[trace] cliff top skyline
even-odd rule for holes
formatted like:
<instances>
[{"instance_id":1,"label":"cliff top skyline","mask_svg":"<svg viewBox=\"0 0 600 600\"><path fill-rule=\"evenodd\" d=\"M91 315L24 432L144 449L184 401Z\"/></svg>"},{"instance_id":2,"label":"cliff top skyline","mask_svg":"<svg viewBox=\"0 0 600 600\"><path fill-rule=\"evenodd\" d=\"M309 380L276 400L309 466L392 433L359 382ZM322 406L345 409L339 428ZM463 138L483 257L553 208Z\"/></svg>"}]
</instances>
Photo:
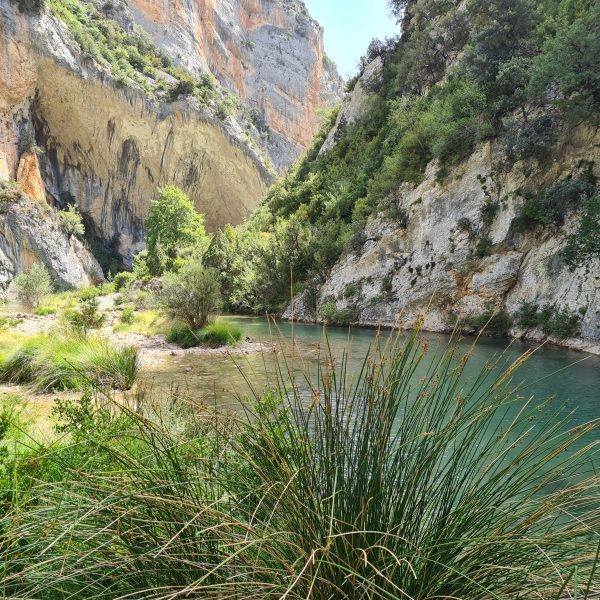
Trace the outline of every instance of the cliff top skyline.
<instances>
[{"instance_id":1,"label":"cliff top skyline","mask_svg":"<svg viewBox=\"0 0 600 600\"><path fill-rule=\"evenodd\" d=\"M347 80L356 74L358 59L364 53L370 42L374 37L383 38L395 35L399 32L399 27L390 15L386 0L304 0L311 15L324 27L325 35L325 49L328 55L336 64L341 75Z\"/></svg>"}]
</instances>

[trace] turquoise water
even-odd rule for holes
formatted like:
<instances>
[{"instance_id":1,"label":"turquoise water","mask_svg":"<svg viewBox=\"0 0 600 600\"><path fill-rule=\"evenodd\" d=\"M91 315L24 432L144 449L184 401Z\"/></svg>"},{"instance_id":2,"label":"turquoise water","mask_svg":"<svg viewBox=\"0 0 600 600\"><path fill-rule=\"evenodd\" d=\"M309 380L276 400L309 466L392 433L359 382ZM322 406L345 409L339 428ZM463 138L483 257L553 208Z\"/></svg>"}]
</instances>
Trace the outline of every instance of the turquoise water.
<instances>
[{"instance_id":1,"label":"turquoise water","mask_svg":"<svg viewBox=\"0 0 600 600\"><path fill-rule=\"evenodd\" d=\"M237 357L200 355L173 357L155 371L149 379L151 386L175 388L196 398L221 405L239 406L239 398L249 393L248 380L258 392L272 379L275 360L273 350ZM520 392L523 396L534 396L540 400L553 397L552 404L568 403L568 408L574 411L574 422L583 423L600 417L600 358L567 349L547 345L540 348L513 377L513 385L522 384ZM279 323L275 326L262 318L231 317L226 319L241 327L244 337L249 336L253 341L274 342L279 358L287 357L297 367L314 365L319 352L323 347L323 327L314 325ZM534 347L528 343L482 338L476 346L466 372L467 377L479 372L485 365L501 356L500 364L509 364ZM350 370L356 370L376 338L376 331L369 329L349 329L329 327L328 339L334 355L340 356L344 349L348 349ZM448 336L427 334L431 347L449 342ZM460 342L461 350L467 351L473 344L473 338L466 338ZM295 352L292 352L292 334L295 341Z\"/></svg>"}]
</instances>

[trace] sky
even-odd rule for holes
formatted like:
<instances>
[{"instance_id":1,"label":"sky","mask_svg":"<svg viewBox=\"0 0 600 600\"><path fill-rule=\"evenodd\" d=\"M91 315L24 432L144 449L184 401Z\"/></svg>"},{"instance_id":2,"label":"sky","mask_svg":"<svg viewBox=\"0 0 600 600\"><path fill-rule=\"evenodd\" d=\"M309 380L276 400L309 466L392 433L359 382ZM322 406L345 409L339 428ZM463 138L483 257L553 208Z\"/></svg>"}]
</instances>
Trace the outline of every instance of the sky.
<instances>
[{"instance_id":1,"label":"sky","mask_svg":"<svg viewBox=\"0 0 600 600\"><path fill-rule=\"evenodd\" d=\"M345 78L354 75L359 58L365 53L370 41L375 37L383 39L388 36L396 35L399 31L399 27L389 15L386 0L304 0L310 14L325 28L325 50L328 56L336 62L340 74Z\"/></svg>"}]
</instances>

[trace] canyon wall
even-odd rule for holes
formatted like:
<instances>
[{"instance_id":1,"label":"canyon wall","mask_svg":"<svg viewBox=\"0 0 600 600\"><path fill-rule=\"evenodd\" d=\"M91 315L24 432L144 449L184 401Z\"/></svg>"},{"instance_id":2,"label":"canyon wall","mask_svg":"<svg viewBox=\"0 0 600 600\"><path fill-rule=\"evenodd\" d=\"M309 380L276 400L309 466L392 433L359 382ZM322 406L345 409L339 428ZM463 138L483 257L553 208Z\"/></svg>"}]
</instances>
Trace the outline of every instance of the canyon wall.
<instances>
[{"instance_id":1,"label":"canyon wall","mask_svg":"<svg viewBox=\"0 0 600 600\"><path fill-rule=\"evenodd\" d=\"M252 109L266 125L265 142L270 157L279 172L284 170L309 146L318 124L318 109L337 103L343 92L343 83L333 63L325 56L323 46L323 29L308 13L302 1L294 0L130 0L135 21L151 34L155 43L191 71L210 71Z\"/></svg>"},{"instance_id":2,"label":"canyon wall","mask_svg":"<svg viewBox=\"0 0 600 600\"><path fill-rule=\"evenodd\" d=\"M508 332L512 336L540 341L548 337L553 342L600 355L600 259L592 257L576 268L567 265L563 253L569 236L578 230L582 213L573 210L561 226L539 226L523 230L517 224L527 198L557 181L575 181L582 177L600 179L600 131L589 124L563 130L553 148L551 161L541 165L534 160L521 160L507 170L503 161L505 150L500 142L489 141L479 146L468 159L453 167L445 178L438 177L440 164L431 161L420 184L402 183L395 192L397 209L407 217L400 221L387 217L383 211L368 220L364 233L364 242L359 249L344 253L316 292L316 308L305 291L285 310L284 317L310 321L317 321L327 303L351 314L353 321L362 325L409 328L423 315L426 330L436 332L451 332L460 318L468 320L494 311L514 315L525 301L531 305L559 307L580 319L579 333L573 337L545 335L540 325L524 328L513 322ZM321 149L323 154L335 146L335 139L343 139L342 124L354 123L368 104L370 93L366 91L365 79L381 76L381 64L378 58L366 71L353 92L345 100L336 123ZM484 207L491 203L499 208L487 224L482 218ZM484 237L489 245L484 256L478 255L478 242Z\"/></svg>"},{"instance_id":3,"label":"canyon wall","mask_svg":"<svg viewBox=\"0 0 600 600\"><path fill-rule=\"evenodd\" d=\"M159 186L172 183L184 189L206 216L207 229L213 230L227 223L240 224L258 204L274 177L273 164L284 170L307 146L317 125L318 108L339 99L341 82L333 67L323 56L321 28L309 17L301 3L252 3L245 0L208 2L141 2L121 3L118 14L107 15L126 31L147 37L145 25L169 62L187 68L191 77L213 72L239 97L238 108L225 115L190 94L173 98L148 92L148 86L120 80L106 65L89 56L72 30L49 8L38 14L23 14L12 0L0 0L0 180L19 180L23 193L61 208L74 201L84 217L88 238L107 255L118 256L127 267L136 252L143 248L144 224L149 204ZM153 86L157 83L142 75L141 82ZM97 11L107 9L107 3L97 2Z\"/></svg>"}]
</instances>

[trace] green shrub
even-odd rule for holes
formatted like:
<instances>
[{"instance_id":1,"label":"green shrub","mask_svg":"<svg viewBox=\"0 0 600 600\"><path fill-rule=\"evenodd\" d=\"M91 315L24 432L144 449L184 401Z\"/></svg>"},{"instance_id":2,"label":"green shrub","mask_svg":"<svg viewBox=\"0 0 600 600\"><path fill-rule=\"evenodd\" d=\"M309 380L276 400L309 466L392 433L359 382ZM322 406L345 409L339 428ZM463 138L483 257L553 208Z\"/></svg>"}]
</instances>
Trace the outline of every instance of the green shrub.
<instances>
[{"instance_id":1,"label":"green shrub","mask_svg":"<svg viewBox=\"0 0 600 600\"><path fill-rule=\"evenodd\" d=\"M500 209L500 203L492 201L488 199L484 203L480 211L481 220L484 227L491 227Z\"/></svg>"},{"instance_id":2,"label":"green shrub","mask_svg":"<svg viewBox=\"0 0 600 600\"><path fill-rule=\"evenodd\" d=\"M116 293L127 289L128 287L135 278L134 274L130 272L126 271L121 271L114 276L113 281L114 286Z\"/></svg>"},{"instance_id":3,"label":"green shrub","mask_svg":"<svg viewBox=\"0 0 600 600\"><path fill-rule=\"evenodd\" d=\"M523 329L528 329L537 327L541 327L546 336L562 339L575 337L579 335L581 331L581 324L583 317L586 313L586 309L582 309L578 312L572 312L565 306L561 308L553 304L547 304L540 306L534 302L522 301L517 311L513 316L516 324Z\"/></svg>"},{"instance_id":4,"label":"green shrub","mask_svg":"<svg viewBox=\"0 0 600 600\"><path fill-rule=\"evenodd\" d=\"M185 322L191 330L196 331L202 328L207 322L210 316L214 314L219 308L221 303L220 283L217 271L213 269L203 267L199 262L191 261L184 266L179 273L166 275L163 280L162 290L159 295L159 300L163 308L174 318Z\"/></svg>"},{"instance_id":5,"label":"green shrub","mask_svg":"<svg viewBox=\"0 0 600 600\"><path fill-rule=\"evenodd\" d=\"M136 318L135 311L133 307L125 307L121 313L119 319L121 323L128 324L133 324Z\"/></svg>"},{"instance_id":6,"label":"green shrub","mask_svg":"<svg viewBox=\"0 0 600 600\"><path fill-rule=\"evenodd\" d=\"M79 299L82 301L87 301L96 299L102 295L102 291L99 287L95 286L90 286L82 288L78 291Z\"/></svg>"},{"instance_id":7,"label":"green shrub","mask_svg":"<svg viewBox=\"0 0 600 600\"><path fill-rule=\"evenodd\" d=\"M346 299L350 299L356 297L358 293L358 289L356 285L352 283L350 283L345 286L343 293L343 297Z\"/></svg>"},{"instance_id":8,"label":"green shrub","mask_svg":"<svg viewBox=\"0 0 600 600\"><path fill-rule=\"evenodd\" d=\"M98 329L103 325L106 319L106 314L99 311L99 302L96 296L88 299L81 299L77 308L66 311L64 315L67 321L75 328L84 332L90 329Z\"/></svg>"},{"instance_id":9,"label":"green shrub","mask_svg":"<svg viewBox=\"0 0 600 600\"><path fill-rule=\"evenodd\" d=\"M169 100L172 102L176 101L180 96L192 95L194 92L196 84L194 80L190 77L184 77L178 81L173 85L169 91Z\"/></svg>"},{"instance_id":10,"label":"green shrub","mask_svg":"<svg viewBox=\"0 0 600 600\"><path fill-rule=\"evenodd\" d=\"M39 263L34 263L30 268L17 275L12 283L12 287L19 301L28 307L33 308L37 308L42 297L48 295L52 290L52 286L50 276L44 266Z\"/></svg>"},{"instance_id":11,"label":"green shrub","mask_svg":"<svg viewBox=\"0 0 600 600\"><path fill-rule=\"evenodd\" d=\"M527 329L537 327L540 323L539 305L537 303L523 300L518 307L517 311L513 317L517 326L523 329Z\"/></svg>"},{"instance_id":12,"label":"green shrub","mask_svg":"<svg viewBox=\"0 0 600 600\"><path fill-rule=\"evenodd\" d=\"M375 347L352 376L347 357L333 364L323 355L314 395L308 395L304 378L294 377L279 362L276 377L267 393L255 392L252 418L192 418L185 434L118 406L113 409L131 424L117 435L103 427L104 416L86 405L64 412L73 429L74 444L50 449L43 459L61 474L56 480L32 477L26 503L0 517L0 527L7 541L0 550L3 563L3 594L12 598L48 600L68 595L74 598L175 598L187 589L196 598L228 598L234 596L251 599L382 600L403 597L514 600L518 598L584 598L597 589L598 479L590 470L595 446L586 442L598 431L596 422L572 428L565 411L523 398L512 377L523 358L505 368L489 365L475 366L454 342L431 358L428 340L413 334L391 338L384 353Z\"/></svg>"},{"instance_id":13,"label":"green shrub","mask_svg":"<svg viewBox=\"0 0 600 600\"><path fill-rule=\"evenodd\" d=\"M18 325L22 323L24 319L7 316L0 316L0 328L5 329L9 329Z\"/></svg>"},{"instance_id":14,"label":"green shrub","mask_svg":"<svg viewBox=\"0 0 600 600\"><path fill-rule=\"evenodd\" d=\"M58 212L58 216L63 229L68 236L73 236L82 237L85 233L85 229L82 217L78 209L75 205L69 205L68 210Z\"/></svg>"},{"instance_id":15,"label":"green shrub","mask_svg":"<svg viewBox=\"0 0 600 600\"><path fill-rule=\"evenodd\" d=\"M486 335L502 337L506 336L512 325L512 318L504 309L499 310L489 305L482 314L465 318L465 323L469 329L473 329L478 333L485 333Z\"/></svg>"},{"instance_id":16,"label":"green shrub","mask_svg":"<svg viewBox=\"0 0 600 600\"><path fill-rule=\"evenodd\" d=\"M217 321L206 326L197 333L200 344L207 345L213 347L219 347L228 345L233 347L241 338L241 331L237 326L227 323L228 322Z\"/></svg>"},{"instance_id":17,"label":"green shrub","mask_svg":"<svg viewBox=\"0 0 600 600\"><path fill-rule=\"evenodd\" d=\"M523 230L528 229L538 224L549 225L562 225L567 214L585 205L585 203L596 191L595 184L586 179L565 179L548 187L539 195L526 200L518 221L519 227Z\"/></svg>"},{"instance_id":18,"label":"green shrub","mask_svg":"<svg viewBox=\"0 0 600 600\"><path fill-rule=\"evenodd\" d=\"M356 309L353 308L339 309L334 301L331 301L324 304L321 309L321 319L329 324L341 326L347 326L356 321L358 317Z\"/></svg>"},{"instance_id":19,"label":"green shrub","mask_svg":"<svg viewBox=\"0 0 600 600\"><path fill-rule=\"evenodd\" d=\"M490 255L493 247L493 241L488 237L482 237L478 242L475 249L475 256L478 258L483 258Z\"/></svg>"},{"instance_id":20,"label":"green shrub","mask_svg":"<svg viewBox=\"0 0 600 600\"><path fill-rule=\"evenodd\" d=\"M559 339L563 339L575 337L579 335L581 331L582 314L571 312L566 306L561 308L553 306L542 310L541 318L543 331L547 335Z\"/></svg>"},{"instance_id":21,"label":"green shrub","mask_svg":"<svg viewBox=\"0 0 600 600\"><path fill-rule=\"evenodd\" d=\"M550 157L552 147L556 144L559 128L558 118L550 114L544 114L529 121L524 125L515 127L507 132L505 139L507 157L514 162L532 158L536 159L539 163L545 163Z\"/></svg>"},{"instance_id":22,"label":"green shrub","mask_svg":"<svg viewBox=\"0 0 600 600\"><path fill-rule=\"evenodd\" d=\"M136 310L141 310L150 306L152 302L152 296L148 291L144 290L137 290L131 299L133 303Z\"/></svg>"},{"instance_id":23,"label":"green shrub","mask_svg":"<svg viewBox=\"0 0 600 600\"><path fill-rule=\"evenodd\" d=\"M167 341L183 348L191 348L201 346L216 347L220 347L228 345L233 346L241 339L241 330L237 327L231 324L219 321L208 325L199 330L193 330L188 326L184 324L176 324L171 327L167 334Z\"/></svg>"},{"instance_id":24,"label":"green shrub","mask_svg":"<svg viewBox=\"0 0 600 600\"><path fill-rule=\"evenodd\" d=\"M5 208L16 202L21 198L22 194L19 187L17 183L13 181L0 181L0 211L4 211Z\"/></svg>"},{"instance_id":25,"label":"green shrub","mask_svg":"<svg viewBox=\"0 0 600 600\"><path fill-rule=\"evenodd\" d=\"M34 314L40 316L47 316L51 315L56 314L57 310L56 308L50 307L39 307L35 309Z\"/></svg>"},{"instance_id":26,"label":"green shrub","mask_svg":"<svg viewBox=\"0 0 600 600\"><path fill-rule=\"evenodd\" d=\"M188 325L179 323L180 324L173 324L166 335L166 340L170 343L177 345L185 349L197 347L199 345L199 341L197 331L191 329Z\"/></svg>"},{"instance_id":27,"label":"green shrub","mask_svg":"<svg viewBox=\"0 0 600 600\"><path fill-rule=\"evenodd\" d=\"M597 224L600 223L600 195L596 195L587 201L577 232L568 237L566 246L563 252L566 263L573 269L584 264L591 259L600 257L600 229Z\"/></svg>"},{"instance_id":28,"label":"green shrub","mask_svg":"<svg viewBox=\"0 0 600 600\"><path fill-rule=\"evenodd\" d=\"M474 230L475 231L473 223L466 217L461 217L457 222L457 226L459 230L468 233L471 238L474 234Z\"/></svg>"}]
</instances>

